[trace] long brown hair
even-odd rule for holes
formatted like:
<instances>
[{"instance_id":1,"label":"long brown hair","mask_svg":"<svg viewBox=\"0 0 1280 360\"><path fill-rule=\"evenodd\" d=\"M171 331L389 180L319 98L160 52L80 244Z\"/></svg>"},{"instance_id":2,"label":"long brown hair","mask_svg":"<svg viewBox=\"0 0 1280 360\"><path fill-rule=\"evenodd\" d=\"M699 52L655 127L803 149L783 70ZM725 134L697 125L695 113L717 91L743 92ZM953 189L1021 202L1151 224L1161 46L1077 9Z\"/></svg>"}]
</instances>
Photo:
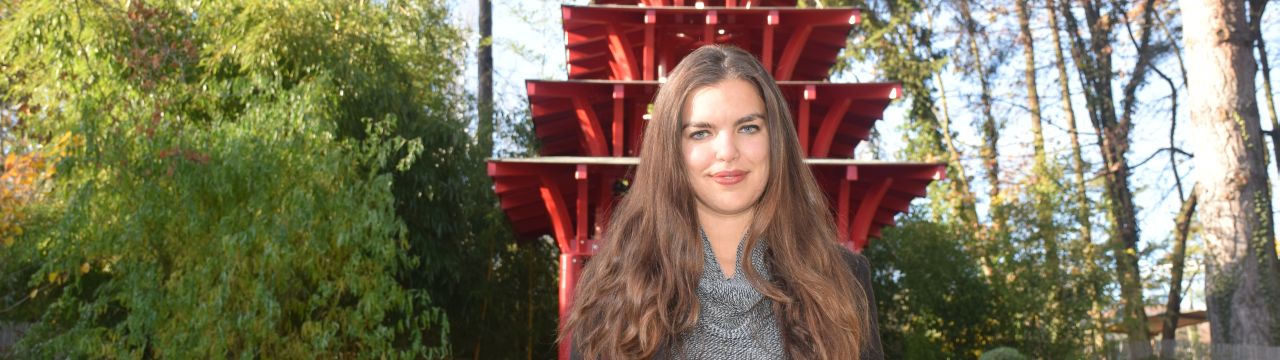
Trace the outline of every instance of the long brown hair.
<instances>
[{"instance_id":1,"label":"long brown hair","mask_svg":"<svg viewBox=\"0 0 1280 360\"><path fill-rule=\"evenodd\" d=\"M751 54L732 46L708 45L694 51L677 65L656 96L651 120L647 126L632 187L617 206L604 235L602 247L585 268L577 288L575 303L559 340L572 337L575 346L586 359L652 358L661 348L678 346L681 334L695 327L700 309L696 290L703 267L703 252L696 219L695 198L685 171L681 148L682 111L690 93L732 78L754 83L765 104L771 168L764 192L758 202L744 251L748 255L761 239L770 242L765 257L773 278L766 281L749 261L741 261L748 281L766 297L772 300L788 358L856 358L868 333L868 300L842 256L828 203L803 159L797 134L781 92L761 64Z\"/></svg>"}]
</instances>

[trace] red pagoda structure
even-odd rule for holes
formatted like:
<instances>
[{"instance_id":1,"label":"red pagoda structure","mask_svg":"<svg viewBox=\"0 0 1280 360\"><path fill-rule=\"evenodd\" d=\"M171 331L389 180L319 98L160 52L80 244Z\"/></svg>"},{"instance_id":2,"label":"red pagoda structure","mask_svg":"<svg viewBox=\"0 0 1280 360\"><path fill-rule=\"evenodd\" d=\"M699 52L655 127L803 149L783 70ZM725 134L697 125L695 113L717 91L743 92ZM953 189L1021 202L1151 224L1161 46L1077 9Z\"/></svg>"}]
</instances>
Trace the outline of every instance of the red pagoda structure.
<instances>
[{"instance_id":1,"label":"red pagoda structure","mask_svg":"<svg viewBox=\"0 0 1280 360\"><path fill-rule=\"evenodd\" d=\"M733 44L757 56L777 81L789 105L808 164L827 195L844 246L858 252L884 227L893 225L895 215L907 212L912 199L925 196L927 184L944 177L945 165L933 163L899 163L853 159L856 146L866 139L890 102L903 93L899 83L831 83L826 80L861 13L853 8L799 9L794 1L778 0L696 1L670 0L598 0L592 6L561 6L569 77L566 81L528 80L526 84L536 134L541 143L540 158L489 159L488 170L505 213L522 240L552 234L560 250L560 314L562 324L567 315L578 276L585 262L593 255L612 206L624 190L635 166L649 107L667 72L699 46L715 43ZM568 359L570 343L560 343L560 359Z\"/></svg>"}]
</instances>

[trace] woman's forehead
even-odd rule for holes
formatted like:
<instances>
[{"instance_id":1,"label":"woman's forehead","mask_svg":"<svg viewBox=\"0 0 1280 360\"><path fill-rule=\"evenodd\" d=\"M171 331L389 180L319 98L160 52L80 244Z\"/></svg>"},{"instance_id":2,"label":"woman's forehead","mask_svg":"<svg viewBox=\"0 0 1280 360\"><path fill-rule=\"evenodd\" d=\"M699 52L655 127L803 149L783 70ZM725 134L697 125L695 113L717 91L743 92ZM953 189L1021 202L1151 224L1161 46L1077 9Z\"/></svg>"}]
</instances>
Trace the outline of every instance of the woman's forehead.
<instances>
[{"instance_id":1,"label":"woman's forehead","mask_svg":"<svg viewBox=\"0 0 1280 360\"><path fill-rule=\"evenodd\" d=\"M717 123L724 122L735 123L742 119L758 118L763 120L766 112L766 107L763 99L756 88L752 83L739 79L728 79L710 85L697 88L690 91L686 99L682 113L682 126L698 123Z\"/></svg>"}]
</instances>

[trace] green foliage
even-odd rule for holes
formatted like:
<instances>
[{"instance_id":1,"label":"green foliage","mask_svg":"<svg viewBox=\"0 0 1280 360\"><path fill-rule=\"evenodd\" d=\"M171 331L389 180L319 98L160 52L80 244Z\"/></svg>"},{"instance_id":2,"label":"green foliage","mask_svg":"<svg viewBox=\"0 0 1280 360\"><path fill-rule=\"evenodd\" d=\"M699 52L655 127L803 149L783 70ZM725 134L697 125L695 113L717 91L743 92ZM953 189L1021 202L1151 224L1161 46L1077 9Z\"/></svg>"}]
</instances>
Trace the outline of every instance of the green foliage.
<instances>
[{"instance_id":1,"label":"green foliage","mask_svg":"<svg viewBox=\"0 0 1280 360\"><path fill-rule=\"evenodd\" d=\"M433 290L420 280L448 274L449 262L433 250L481 225L466 219L490 207L464 207L478 187L475 159L465 134L461 91L456 86L462 35L448 25L443 5L433 1L391 1L372 4L343 1L245 1L145 3L28 1L13 6L0 23L0 85L5 101L35 109L27 119L43 137L67 134L79 143L59 165L42 223L28 230L18 244L24 248L6 252L5 267L36 268L28 283L34 303L48 302L20 351L35 356L165 357L170 356L304 358L322 356L442 357L448 353L449 324Z\"/></svg>"},{"instance_id":2,"label":"green foliage","mask_svg":"<svg viewBox=\"0 0 1280 360\"><path fill-rule=\"evenodd\" d=\"M948 179L929 185L930 206L912 209L917 213L873 243L868 252L890 259L891 268L877 274L877 284L887 285L886 293L877 295L886 321L882 325L887 351L906 358L975 357L993 346L1006 345L1020 349L1033 358L1093 357L1100 352L1102 326L1096 318L1107 308L1109 273L1106 269L1106 254L1078 236L1079 219L1064 214L1076 214L1074 198L1064 196L1075 188L1056 182L1065 176L1062 165L1053 161L1004 179L1013 179L1001 187L995 208L986 211L1007 214L1007 227L984 224L977 209L979 204L958 156L974 149L946 142L948 137L956 138L957 123L949 123L939 104L941 72L958 55L941 46L956 39L942 30L956 13L940 3L920 0L856 0L827 3L862 8L864 16L835 71L842 71L857 63L873 63L879 79L902 82L906 97L902 157L911 161L946 161ZM991 316L984 319L939 310L947 305ZM996 52L997 59L1009 55L1010 49ZM953 109L964 107L963 97ZM967 297L972 293L981 295L981 299Z\"/></svg>"},{"instance_id":3,"label":"green foliage","mask_svg":"<svg viewBox=\"0 0 1280 360\"><path fill-rule=\"evenodd\" d=\"M1043 265L1045 256L1036 235L1006 237L990 249L996 259L993 266L1000 276L986 275L980 262L966 246L975 242L974 235L955 224L926 221L917 207L915 214L905 216L896 227L885 229L884 238L871 242L865 253L873 262L873 279L882 335L887 358L925 359L980 356L987 349L998 346L1017 346L1035 358L1072 358L1097 356L1088 335L1102 330L1091 319L1092 306L1108 281L1104 260L1090 255L1089 250L1072 247L1062 248L1063 263L1060 272L1051 272ZM1034 218L1034 212L1018 208L1012 213ZM1015 227L1033 225L1014 218Z\"/></svg>"},{"instance_id":4,"label":"green foliage","mask_svg":"<svg viewBox=\"0 0 1280 360\"><path fill-rule=\"evenodd\" d=\"M1098 248L1075 237L1075 202L1073 197L1062 196L1068 189L1056 180L1066 178L1063 166L1055 162L1042 169L1038 169L1039 175L1024 179L1007 190L1012 195L1008 201L1010 229L988 247L991 254L999 260L995 266L1001 277L993 279L1005 308L1001 326L1018 347L1033 357L1089 357L1091 351L1098 351L1088 335L1104 331L1089 312L1097 310L1093 306L1108 306L1105 288L1110 282L1107 257ZM1041 217L1046 213L1056 215L1046 218Z\"/></svg>"},{"instance_id":5,"label":"green foliage","mask_svg":"<svg viewBox=\"0 0 1280 360\"><path fill-rule=\"evenodd\" d=\"M997 319L1001 316L997 294L984 280L977 261L960 246L972 236L956 227L922 220L913 215L903 218L896 227L886 229L882 239L871 242L864 254L873 262L873 285L880 317L880 329L887 358L920 359L945 358L956 355L976 357L998 339Z\"/></svg>"},{"instance_id":6,"label":"green foliage","mask_svg":"<svg viewBox=\"0 0 1280 360\"><path fill-rule=\"evenodd\" d=\"M481 180L469 182L472 203L460 210L478 212L475 217L467 219L469 227L453 240L439 247L440 256L453 259L449 277L438 276L430 278L429 287L452 320L451 342L455 345L453 355L458 358L554 358L558 350L555 342L558 326L558 248L549 237L528 241L517 241L500 206L486 174L483 159L477 156L473 163L462 165L467 177ZM527 157L536 155L536 141L525 102L519 110L499 109L494 113L499 140L495 157Z\"/></svg>"}]
</instances>

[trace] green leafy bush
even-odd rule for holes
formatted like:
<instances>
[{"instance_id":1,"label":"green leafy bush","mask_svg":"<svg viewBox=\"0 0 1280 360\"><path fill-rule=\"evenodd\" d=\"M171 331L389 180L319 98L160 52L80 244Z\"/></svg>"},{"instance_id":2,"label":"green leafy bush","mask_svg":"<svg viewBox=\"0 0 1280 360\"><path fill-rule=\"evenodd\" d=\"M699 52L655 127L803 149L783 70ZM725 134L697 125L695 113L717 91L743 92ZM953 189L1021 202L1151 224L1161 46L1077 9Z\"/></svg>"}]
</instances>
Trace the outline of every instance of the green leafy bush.
<instances>
[{"instance_id":1,"label":"green leafy bush","mask_svg":"<svg viewBox=\"0 0 1280 360\"><path fill-rule=\"evenodd\" d=\"M48 200L31 210L34 221L4 255L5 268L31 269L25 287L39 315L38 321L16 351L34 357L242 357L246 358L381 357L441 357L448 354L448 320L420 286L405 285L424 260L414 255L410 225L421 226L405 209L424 205L410 197L435 196L435 187L455 181L449 162L470 160L459 109L462 97L455 84L460 35L446 23L444 6L434 1L389 1L372 4L343 1L103 2L27 1L7 6L0 26L0 84L5 101L33 109L22 115L37 137L67 136L75 141L59 165Z\"/></svg>"},{"instance_id":2,"label":"green leafy bush","mask_svg":"<svg viewBox=\"0 0 1280 360\"><path fill-rule=\"evenodd\" d=\"M926 359L977 357L989 343L1001 340L998 327L999 299L991 286L983 281L978 260L969 255L963 247L969 235L953 226L927 221L914 214L907 214L901 219L896 227L884 229L884 238L870 242L864 254L872 261L874 291L879 312L879 325L887 358Z\"/></svg>"}]
</instances>

